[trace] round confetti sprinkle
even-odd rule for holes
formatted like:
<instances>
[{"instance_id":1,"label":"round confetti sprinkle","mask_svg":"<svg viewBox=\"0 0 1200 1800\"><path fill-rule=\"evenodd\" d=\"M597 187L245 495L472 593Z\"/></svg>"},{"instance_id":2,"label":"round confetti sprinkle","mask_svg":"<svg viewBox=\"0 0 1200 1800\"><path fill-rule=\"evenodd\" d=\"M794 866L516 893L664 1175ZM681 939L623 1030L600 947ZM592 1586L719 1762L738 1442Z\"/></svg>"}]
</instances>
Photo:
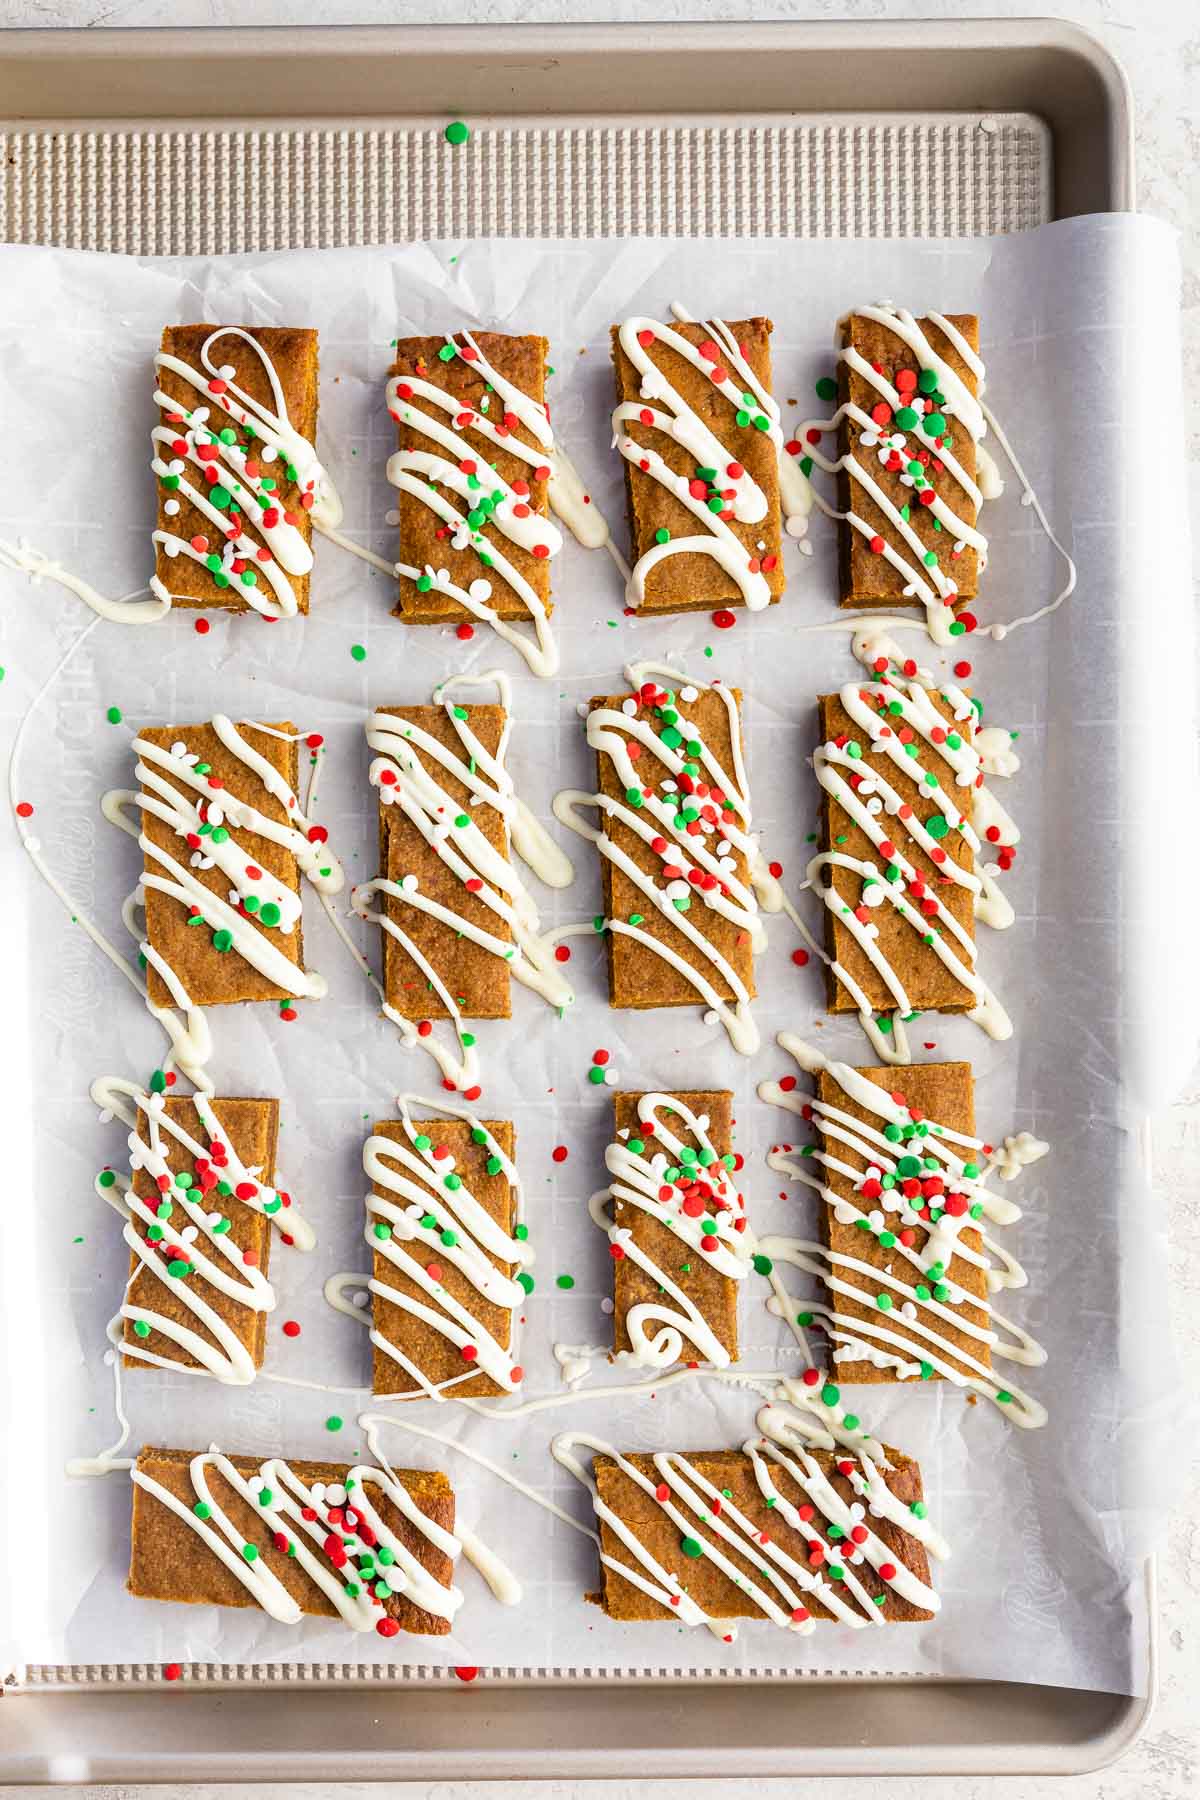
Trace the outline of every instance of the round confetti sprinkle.
<instances>
[{"instance_id":1,"label":"round confetti sprinkle","mask_svg":"<svg viewBox=\"0 0 1200 1800\"><path fill-rule=\"evenodd\" d=\"M177 1681L181 1678L182 1672L181 1664L175 1662L164 1664L162 1672L164 1680L171 1682Z\"/></svg>"},{"instance_id":2,"label":"round confetti sprinkle","mask_svg":"<svg viewBox=\"0 0 1200 1800\"><path fill-rule=\"evenodd\" d=\"M563 1145L557 1145L552 1152L552 1160L556 1163L562 1163L567 1160L569 1153L567 1146Z\"/></svg>"},{"instance_id":3,"label":"round confetti sprinkle","mask_svg":"<svg viewBox=\"0 0 1200 1800\"><path fill-rule=\"evenodd\" d=\"M827 403L837 398L837 383L832 377L824 376L816 381L815 390L818 397Z\"/></svg>"},{"instance_id":4,"label":"round confetti sprinkle","mask_svg":"<svg viewBox=\"0 0 1200 1800\"><path fill-rule=\"evenodd\" d=\"M792 952L791 961L798 967L803 967L807 965L810 959L810 953L804 949L797 949Z\"/></svg>"},{"instance_id":5,"label":"round confetti sprinkle","mask_svg":"<svg viewBox=\"0 0 1200 1800\"><path fill-rule=\"evenodd\" d=\"M203 617L196 619L194 626L195 632L200 635L207 635L211 628L210 621Z\"/></svg>"},{"instance_id":6,"label":"round confetti sprinkle","mask_svg":"<svg viewBox=\"0 0 1200 1800\"><path fill-rule=\"evenodd\" d=\"M285 1336L293 1338L298 1337L301 1332L301 1326L296 1320L288 1320L283 1323L282 1329Z\"/></svg>"},{"instance_id":7,"label":"round confetti sprinkle","mask_svg":"<svg viewBox=\"0 0 1200 1800\"><path fill-rule=\"evenodd\" d=\"M111 706L106 710L106 717L108 721L113 724L118 724L122 722L123 715L119 707Z\"/></svg>"},{"instance_id":8,"label":"round confetti sprinkle","mask_svg":"<svg viewBox=\"0 0 1200 1800\"><path fill-rule=\"evenodd\" d=\"M475 1681L479 1674L479 1668L475 1666L464 1666L455 1666L454 1671L457 1678L464 1683L469 1683Z\"/></svg>"},{"instance_id":9,"label":"round confetti sprinkle","mask_svg":"<svg viewBox=\"0 0 1200 1800\"><path fill-rule=\"evenodd\" d=\"M27 818L33 815L34 809L31 803L25 802L19 802L15 809L19 818Z\"/></svg>"},{"instance_id":10,"label":"round confetti sprinkle","mask_svg":"<svg viewBox=\"0 0 1200 1800\"><path fill-rule=\"evenodd\" d=\"M574 1277L568 1274L561 1274L556 1277L556 1285L563 1290L569 1290L573 1288L575 1284Z\"/></svg>"},{"instance_id":11,"label":"round confetti sprinkle","mask_svg":"<svg viewBox=\"0 0 1200 1800\"><path fill-rule=\"evenodd\" d=\"M469 641L473 639L474 635L474 628L470 623L463 622L458 625L456 629L456 636L461 641Z\"/></svg>"},{"instance_id":12,"label":"round confetti sprinkle","mask_svg":"<svg viewBox=\"0 0 1200 1800\"><path fill-rule=\"evenodd\" d=\"M731 629L735 625L736 621L734 613L727 609L719 609L713 613L712 618L713 625L718 629L723 630Z\"/></svg>"},{"instance_id":13,"label":"round confetti sprinkle","mask_svg":"<svg viewBox=\"0 0 1200 1800\"><path fill-rule=\"evenodd\" d=\"M470 140L470 129L464 121L456 120L447 125L444 135L447 142L454 146L461 146Z\"/></svg>"},{"instance_id":14,"label":"round confetti sprinkle","mask_svg":"<svg viewBox=\"0 0 1200 1800\"><path fill-rule=\"evenodd\" d=\"M364 646L356 643L352 645L350 653L353 659L357 662L363 662L366 658L367 652Z\"/></svg>"},{"instance_id":15,"label":"round confetti sprinkle","mask_svg":"<svg viewBox=\"0 0 1200 1800\"><path fill-rule=\"evenodd\" d=\"M343 1425L343 1419L337 1414L328 1416L325 1422L325 1427L328 1432L336 1432L342 1429Z\"/></svg>"}]
</instances>

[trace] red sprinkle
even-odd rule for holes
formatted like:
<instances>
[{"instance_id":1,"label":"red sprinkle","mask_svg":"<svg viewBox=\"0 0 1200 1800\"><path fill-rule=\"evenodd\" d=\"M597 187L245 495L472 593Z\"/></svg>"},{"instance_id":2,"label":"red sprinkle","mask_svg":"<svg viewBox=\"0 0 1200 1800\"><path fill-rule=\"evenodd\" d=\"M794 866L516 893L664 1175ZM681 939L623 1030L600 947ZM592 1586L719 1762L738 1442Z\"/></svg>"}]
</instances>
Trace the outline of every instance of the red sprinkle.
<instances>
[{"instance_id":1,"label":"red sprinkle","mask_svg":"<svg viewBox=\"0 0 1200 1800\"><path fill-rule=\"evenodd\" d=\"M194 629L198 634L203 635L207 634L211 628L210 623L206 618L202 617L195 621Z\"/></svg>"},{"instance_id":2,"label":"red sprinkle","mask_svg":"<svg viewBox=\"0 0 1200 1800\"><path fill-rule=\"evenodd\" d=\"M293 1338L298 1337L301 1332L301 1326L296 1320L288 1320L283 1323L282 1329L285 1336Z\"/></svg>"},{"instance_id":3,"label":"red sprinkle","mask_svg":"<svg viewBox=\"0 0 1200 1800\"><path fill-rule=\"evenodd\" d=\"M953 671L956 677L960 679L964 679L970 676L972 672L972 664L968 661L963 660L956 663Z\"/></svg>"},{"instance_id":4,"label":"red sprinkle","mask_svg":"<svg viewBox=\"0 0 1200 1800\"><path fill-rule=\"evenodd\" d=\"M19 802L15 809L18 816L22 818L27 818L33 815L34 809L31 803L25 802Z\"/></svg>"},{"instance_id":5,"label":"red sprinkle","mask_svg":"<svg viewBox=\"0 0 1200 1800\"><path fill-rule=\"evenodd\" d=\"M570 948L566 945L561 944L556 947L554 952L556 961L564 963L570 960L571 954Z\"/></svg>"},{"instance_id":6,"label":"red sprinkle","mask_svg":"<svg viewBox=\"0 0 1200 1800\"><path fill-rule=\"evenodd\" d=\"M807 965L810 959L810 955L808 951L803 949L797 949L792 952L792 960L795 965L799 967L803 967Z\"/></svg>"},{"instance_id":7,"label":"red sprinkle","mask_svg":"<svg viewBox=\"0 0 1200 1800\"><path fill-rule=\"evenodd\" d=\"M732 628L736 622L734 613L727 609L719 609L712 614L712 622L717 629L724 630Z\"/></svg>"},{"instance_id":8,"label":"red sprinkle","mask_svg":"<svg viewBox=\"0 0 1200 1800\"><path fill-rule=\"evenodd\" d=\"M458 625L456 629L456 635L459 640L464 641L470 641L474 635L474 627L470 624L465 622Z\"/></svg>"},{"instance_id":9,"label":"red sprinkle","mask_svg":"<svg viewBox=\"0 0 1200 1800\"><path fill-rule=\"evenodd\" d=\"M162 1670L163 1678L170 1682L177 1681L181 1678L182 1670L180 1663L172 1662L164 1665Z\"/></svg>"},{"instance_id":10,"label":"red sprinkle","mask_svg":"<svg viewBox=\"0 0 1200 1800\"><path fill-rule=\"evenodd\" d=\"M457 1678L464 1683L469 1683L475 1681L479 1674L479 1668L475 1666L455 1666L454 1671Z\"/></svg>"},{"instance_id":11,"label":"red sprinkle","mask_svg":"<svg viewBox=\"0 0 1200 1800\"><path fill-rule=\"evenodd\" d=\"M556 1163L561 1163L566 1161L569 1154L568 1147L560 1144L553 1149L552 1154L552 1160Z\"/></svg>"}]
</instances>

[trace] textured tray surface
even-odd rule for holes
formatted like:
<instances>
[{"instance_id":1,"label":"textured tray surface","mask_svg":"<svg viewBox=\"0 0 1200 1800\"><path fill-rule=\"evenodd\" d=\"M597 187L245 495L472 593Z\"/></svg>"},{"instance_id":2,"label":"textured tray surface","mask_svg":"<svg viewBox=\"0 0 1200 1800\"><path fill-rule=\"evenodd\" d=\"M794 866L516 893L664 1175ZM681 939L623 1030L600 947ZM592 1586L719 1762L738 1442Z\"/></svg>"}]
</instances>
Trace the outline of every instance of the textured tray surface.
<instances>
[{"instance_id":1,"label":"textured tray surface","mask_svg":"<svg viewBox=\"0 0 1200 1800\"><path fill-rule=\"evenodd\" d=\"M668 235L845 237L980 236L1033 228L1050 216L1050 146L1045 128L1030 115L952 115L938 117L699 126L590 125L513 127L476 126L467 150L452 152L435 129L155 130L31 130L0 133L0 240L146 255L202 255L484 236L581 237Z\"/></svg>"}]
</instances>

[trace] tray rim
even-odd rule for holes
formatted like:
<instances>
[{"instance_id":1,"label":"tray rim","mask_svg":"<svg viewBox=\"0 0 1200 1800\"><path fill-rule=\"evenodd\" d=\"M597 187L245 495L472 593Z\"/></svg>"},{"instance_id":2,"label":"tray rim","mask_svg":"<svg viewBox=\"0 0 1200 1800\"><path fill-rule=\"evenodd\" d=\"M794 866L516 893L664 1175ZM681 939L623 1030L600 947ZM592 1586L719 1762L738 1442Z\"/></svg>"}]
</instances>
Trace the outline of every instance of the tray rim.
<instances>
[{"instance_id":1,"label":"tray rim","mask_svg":"<svg viewBox=\"0 0 1200 1800\"><path fill-rule=\"evenodd\" d=\"M732 53L757 56L765 70L782 55L801 53L807 61L843 57L848 50L893 55L914 51L913 27L920 28L920 54L963 55L1040 51L1068 57L1092 83L1104 138L1102 179L1094 166L1088 176L1101 181L1103 205L1055 208L1053 217L1073 211L1135 211L1133 97L1127 74L1112 51L1088 30L1066 20L1034 16L1026 19L932 20L685 22L639 25L585 22L537 26L537 54L532 60L527 49L532 28L520 25L177 27L111 30L20 28L0 36L0 131L96 127L103 114L83 111L43 115L8 111L8 92L27 93L30 76L81 60L97 73L140 58L164 67L188 57L221 56L233 68L284 61L303 69L331 53L376 63L392 53L431 66L448 58L468 70L464 84L482 71L506 70L510 78L554 67L560 72L632 52L644 63L669 37L673 53L701 64ZM871 109L879 116L904 117L923 110L967 112L980 107L922 105L909 80L907 107ZM284 120L333 121L346 114L322 107L317 113L272 114L282 128ZM163 114L146 105L119 115L121 123L161 121ZM784 104L766 110L791 114L853 112L849 106L795 108ZM536 115L563 117L561 82L556 84L556 108L534 108ZM177 124L194 124L201 116L178 109L165 115ZM728 117L745 117L745 110L717 103L709 109ZM634 118L645 109L632 103L614 110ZM566 116L585 117L588 107L567 106Z\"/></svg>"},{"instance_id":2,"label":"tray rim","mask_svg":"<svg viewBox=\"0 0 1200 1800\"><path fill-rule=\"evenodd\" d=\"M665 38L680 57L749 50L769 57L785 51L912 50L914 26L921 28L921 52L1059 50L1085 65L1097 82L1107 124L1105 210L1134 211L1133 99L1127 75L1112 52L1087 29L1061 19L1023 19L752 22L705 22L635 26L594 22L538 27L536 67L543 72L553 58L663 49ZM528 70L528 26L421 25L417 26L192 27L95 32L84 28L12 30L0 36L0 133L99 129L98 114L5 116L5 97L13 70L19 85L30 70L64 69L81 57L97 74L139 57L159 61L216 53L260 68L283 57L307 64L336 53L376 58L391 52L428 57L483 58L493 67L515 57ZM1154 1559L1146 1568L1149 1677L1145 1696L1113 1696L1112 1721L1079 1741L1030 1745L1031 1758L989 1750L996 1773L1082 1773L1108 1766L1133 1746L1148 1724L1156 1701L1158 1652ZM102 1772L54 1771L52 1759L9 1753L5 1717L104 1696L104 1685L0 1689L0 1783L89 1779L175 1781L185 1777L156 1753L150 1769L136 1761L105 1761ZM937 1744L910 1746L907 1754L850 1744L821 1750L796 1746L796 1762L782 1767L775 1749L769 1766L740 1752L740 1773L979 1773L978 1760L937 1761ZM331 129L345 120L345 114L273 115L254 127L240 111L223 117L147 112L105 120L111 129ZM175 1705L200 1706L215 1693L302 1694L310 1684L204 1683L181 1689L113 1684L109 1697L144 1701L149 1693L170 1692ZM521 1765L469 1766L468 1774L499 1778L513 1772L538 1781L573 1772L571 1759L549 1767L557 1751L525 1753ZM582 1752L591 1776L647 1771L646 1760L623 1766L620 1749ZM372 1779L396 1779L421 1773L418 1761L403 1753L371 1758ZM804 1692L830 1684L896 1686L906 1678L807 1675L790 1684ZM587 120L586 111L504 114L474 110L481 123L520 119ZM681 1699L688 1688L736 1690L741 1683L684 1680L671 1690ZM304 1751L286 1765L291 1777L313 1776L314 1758ZM363 1778L342 1754L327 1779ZM418 115L399 113L371 123L413 127ZM346 1695L378 1693L381 1683L345 1683ZM872 109L872 117L913 117L911 107ZM1002 1683L959 1683L930 1677L945 1688L1007 1687ZM975 106L936 108L947 114L1021 108ZM731 106L718 120L746 120L746 111ZM631 123L647 115L633 105L619 116ZM547 1697L574 1683L537 1684ZM849 118L851 109L832 108L815 116ZM814 113L765 109L800 121ZM254 1772L257 1779L275 1778L275 1768ZM1044 1696L1080 1690L1030 1689ZM1053 122L1033 113L1054 136ZM718 1772L710 1757L703 1772Z\"/></svg>"}]
</instances>

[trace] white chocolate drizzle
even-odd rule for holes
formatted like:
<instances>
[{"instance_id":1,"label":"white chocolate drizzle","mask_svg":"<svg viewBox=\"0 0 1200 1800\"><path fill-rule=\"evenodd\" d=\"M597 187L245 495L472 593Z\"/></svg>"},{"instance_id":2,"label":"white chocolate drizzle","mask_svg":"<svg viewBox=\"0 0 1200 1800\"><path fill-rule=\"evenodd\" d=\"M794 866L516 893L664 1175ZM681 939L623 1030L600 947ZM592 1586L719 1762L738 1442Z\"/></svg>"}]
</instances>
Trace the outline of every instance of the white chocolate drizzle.
<instances>
[{"instance_id":1,"label":"white chocolate drizzle","mask_svg":"<svg viewBox=\"0 0 1200 1800\"><path fill-rule=\"evenodd\" d=\"M670 325L637 316L621 324L618 342L640 376L640 401L621 401L612 413L613 442L624 460L658 482L705 527L702 532L656 544L640 557L627 577L626 604L635 610L644 603L647 577L656 565L680 553L707 554L728 574L749 610L763 610L772 599L762 554L746 547L728 521L752 524L767 521L768 498L728 445L708 428L648 354L650 344L658 340L712 382L715 390L729 399L733 413L745 416L745 427L761 430L776 448L784 512L789 532L801 536L809 507L807 482L785 452L779 406L744 357L727 322L716 318L707 323L711 337L696 345ZM635 421L666 436L686 449L706 476L678 474L657 451L632 439L625 427ZM677 303L671 309L677 323L693 322ZM725 500L719 512L709 505L710 496Z\"/></svg>"},{"instance_id":2,"label":"white chocolate drizzle","mask_svg":"<svg viewBox=\"0 0 1200 1800\"><path fill-rule=\"evenodd\" d=\"M297 598L290 577L308 575L314 561L301 526L301 517L283 507L283 487L299 487L301 508L335 529L342 517L342 506L312 443L292 427L275 365L263 345L242 328L229 326L212 332L200 348L200 368L164 351L155 356L156 369L166 369L197 390L202 402L191 409L156 388L154 398L162 419L152 430L152 469L169 493L165 509L177 508L180 493L212 526L213 534L186 540L167 530L156 529L152 537L171 559L181 554L204 567L218 560L213 574L252 609L270 620L297 615ZM233 364L214 365L211 351L219 339L237 339L258 356L272 393L273 409L260 404L238 384ZM249 449L222 438L226 419L243 428L253 440ZM156 574L149 584L152 593L167 609L173 596ZM258 586L261 574L270 594Z\"/></svg>"},{"instance_id":3,"label":"white chocolate drizzle","mask_svg":"<svg viewBox=\"0 0 1200 1800\"><path fill-rule=\"evenodd\" d=\"M759 1249L772 1264L785 1263L821 1280L830 1304L804 1301L802 1315L820 1318L832 1343L834 1364L865 1361L899 1382L942 1377L993 1402L1016 1425L1033 1428L1046 1423L1045 1407L1022 1390L1001 1385L981 1354L1031 1368L1046 1363L1046 1351L1031 1335L992 1309L991 1294L1027 1285L1025 1270L980 1224L977 1247L965 1237L982 1219L997 1227L1019 1220L1020 1209L986 1185L995 1170L1007 1181L1047 1153L1050 1146L1024 1132L1007 1138L999 1152L978 1139L912 1113L904 1100L787 1032L777 1040L806 1073L830 1072L849 1101L869 1112L879 1124L864 1122L838 1106L772 1080L759 1084L758 1097L812 1122L824 1140L824 1149L776 1145L766 1158L771 1169L814 1190L840 1223L857 1226L893 1254L885 1269L812 1241L782 1237L763 1238ZM770 1309L797 1331L798 1305L772 1267ZM988 1298L963 1290L949 1276L955 1257L982 1271ZM874 1293L878 1317L867 1319L838 1310L839 1297L867 1307ZM862 1171L842 1159L838 1146L864 1159ZM853 1197L833 1186L823 1171L853 1188ZM985 1316L983 1325L962 1313L963 1303ZM869 1279L870 1287L844 1279L840 1271ZM946 1338L948 1326L968 1345Z\"/></svg>"},{"instance_id":4,"label":"white chocolate drizzle","mask_svg":"<svg viewBox=\"0 0 1200 1800\"><path fill-rule=\"evenodd\" d=\"M156 1186L152 1196L139 1196L127 1178L109 1169L96 1177L96 1192L125 1219L123 1237L136 1261L124 1300L107 1333L117 1353L163 1368L191 1368L179 1357L158 1355L124 1334L125 1321L166 1338L199 1363L196 1371L230 1385L249 1385L256 1373L253 1355L216 1308L196 1291L201 1280L237 1307L268 1314L277 1303L273 1286L247 1256L227 1218L207 1205L206 1196L218 1187L236 1195L242 1205L265 1216L287 1241L306 1251L315 1245L315 1235L282 1186L263 1184L260 1170L244 1167L206 1094L191 1095L207 1140L202 1145L169 1114L163 1093L149 1093L121 1077L100 1077L92 1084L91 1096L104 1118L116 1116L129 1127L130 1171L144 1170ZM193 1314L195 1326L184 1325L149 1306L135 1304L128 1298L135 1276L144 1269ZM163 1134L182 1146L194 1163L193 1183L185 1188L171 1172ZM137 1130L139 1109L148 1123L147 1139Z\"/></svg>"},{"instance_id":5,"label":"white chocolate drizzle","mask_svg":"<svg viewBox=\"0 0 1200 1800\"><path fill-rule=\"evenodd\" d=\"M597 707L587 717L588 746L611 759L626 797L564 789L555 797L554 816L586 839L645 896L648 906L669 921L728 989L732 998L723 997L706 974L631 920L608 918L604 928L634 938L683 974L742 1054L753 1054L760 1040L750 1012L750 995L738 971L687 913L694 900L741 927L755 952L765 947L766 937L759 910L780 911L784 899L753 835L749 788L743 759L738 701L722 683L702 684L667 664L638 661L624 671L635 692L618 709ZM727 711L733 752L729 769L723 766L685 710L704 692L718 695ZM581 809L594 809L606 821L617 820L663 858L662 883L639 866L602 825L582 819ZM647 793L636 769L637 754L645 748L671 772L658 788ZM658 708L659 724L636 717L640 707ZM747 868L745 880L737 870L739 855ZM662 680L678 685L668 691Z\"/></svg>"},{"instance_id":6,"label":"white chocolate drizzle","mask_svg":"<svg viewBox=\"0 0 1200 1800\"><path fill-rule=\"evenodd\" d=\"M424 894L417 873L406 872L398 882L383 876L355 887L350 897L357 916L377 924L397 942L441 1000L457 1036L457 1051L434 1036L431 1021L411 1021L384 998L382 1011L398 1027L406 1047L422 1047L433 1057L445 1079L464 1092L478 1087L479 1065L472 1035L464 1030L462 1011L449 986L452 971L435 969L396 919L370 903L380 893L402 907L436 919L505 963L513 977L557 1009L571 1005L575 995L554 952L560 933L542 934L537 904L523 882L512 857L494 846L471 815L476 806L491 806L504 820L510 850L547 886L564 887L573 879L573 866L517 794L505 761L511 729L512 694L507 675L495 671L450 679L434 691L433 704L442 706L462 749L457 755L413 722L384 711L373 712L365 730L373 756L369 775L383 806L398 808L449 872L508 929L505 938ZM469 708L459 703L461 689L494 683L505 717L497 752L489 754L471 725ZM448 792L444 775L464 784L469 796L465 808Z\"/></svg>"},{"instance_id":7,"label":"white chocolate drizzle","mask_svg":"<svg viewBox=\"0 0 1200 1800\"><path fill-rule=\"evenodd\" d=\"M366 1197L365 1243L422 1292L420 1300L384 1280L348 1273L331 1276L324 1291L333 1307L369 1326L371 1342L408 1372L414 1380L413 1398L445 1399L447 1390L482 1372L508 1394L519 1389L523 1372L517 1360L518 1319L527 1291L519 1277L533 1261L525 1220L523 1191L517 1167L490 1131L469 1109L403 1092L396 1098L407 1145L382 1134L370 1135L363 1150L363 1168L375 1188ZM365 1288L370 1295L386 1300L441 1335L464 1355L464 1374L435 1384L415 1361L376 1327L367 1308L353 1304L352 1290ZM428 1113L464 1121L487 1155L489 1172L504 1176L513 1196L512 1234L487 1211L458 1172L455 1157L430 1134ZM511 1314L508 1348L500 1344L473 1310L449 1292L441 1277L443 1264L455 1267L481 1299Z\"/></svg>"}]
</instances>

